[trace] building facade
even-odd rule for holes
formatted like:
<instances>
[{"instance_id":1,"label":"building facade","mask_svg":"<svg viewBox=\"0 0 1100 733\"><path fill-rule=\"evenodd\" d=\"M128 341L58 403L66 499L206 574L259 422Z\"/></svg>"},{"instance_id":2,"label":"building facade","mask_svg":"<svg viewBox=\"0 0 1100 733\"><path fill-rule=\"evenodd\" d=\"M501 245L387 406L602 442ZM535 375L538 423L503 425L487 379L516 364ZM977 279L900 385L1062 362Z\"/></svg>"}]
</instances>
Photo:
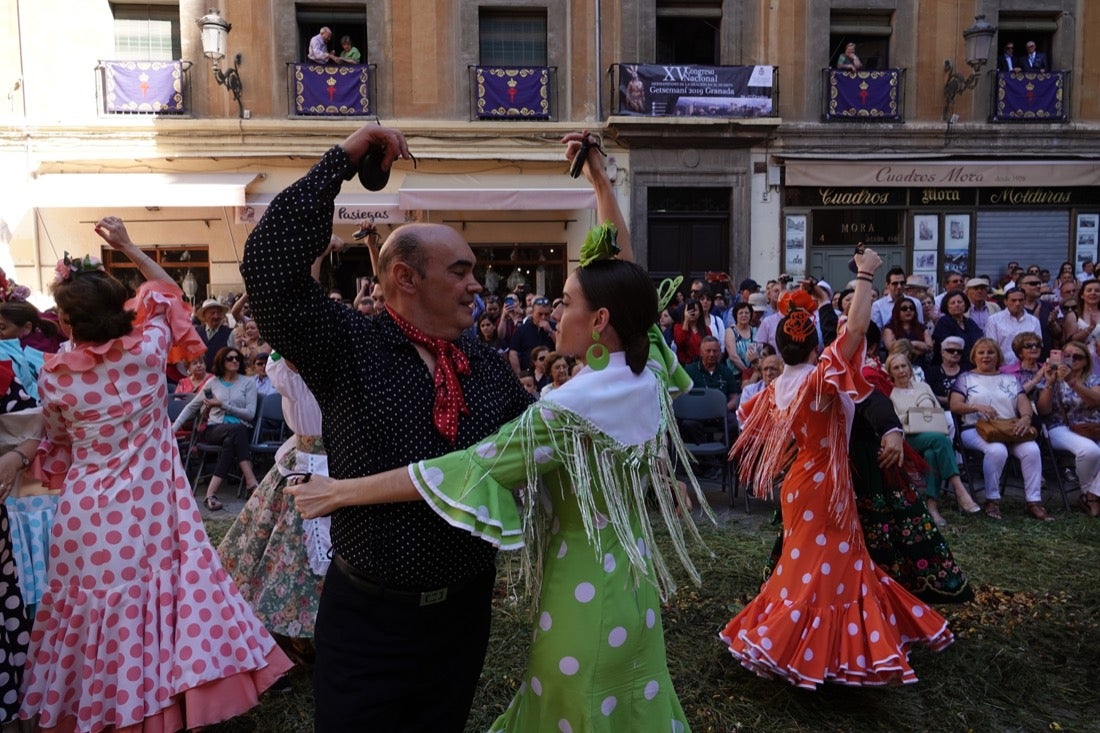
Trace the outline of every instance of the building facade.
<instances>
[{"instance_id":1,"label":"building facade","mask_svg":"<svg viewBox=\"0 0 1100 733\"><path fill-rule=\"evenodd\" d=\"M385 190L372 193L349 181L337 201L333 232L348 239L362 218L390 227L413 219L457 226L475 249L483 282L498 292L522 279L533 289L552 294L559 289L595 216L587 187L567 177L559 137L578 128L599 132L641 262L656 275L722 273L764 281L784 271L845 281L844 263L856 241L872 243L894 263L938 281L949 269L995 275L1009 258L1056 269L1061 262L1095 257L1100 198L1096 159L1100 153L1099 49L1082 43L1100 27L1100 10L1084 0L586 0L234 1L218 8L230 28L221 60L206 58L199 23L211 8L200 1L71 3L60 0L15 0L4 5L0 52L0 218L0 264L21 283L45 291L62 252L102 254L91 225L105 213L119 214L196 299L241 290L238 266L247 234L272 197L358 126L375 119L405 131L418 162L398 164ZM370 263L355 247L325 269L325 279L350 298ZM322 26L333 30L328 50L339 56L343 35L361 53L361 64L310 63L307 48ZM972 73L964 37L980 14L993 29L988 62ZM998 72L997 56L1010 44L1021 63L1029 40L1047 57L1045 69ZM835 68L850 41L862 63L858 72ZM241 83L238 102L230 88L235 68Z\"/></svg>"}]
</instances>

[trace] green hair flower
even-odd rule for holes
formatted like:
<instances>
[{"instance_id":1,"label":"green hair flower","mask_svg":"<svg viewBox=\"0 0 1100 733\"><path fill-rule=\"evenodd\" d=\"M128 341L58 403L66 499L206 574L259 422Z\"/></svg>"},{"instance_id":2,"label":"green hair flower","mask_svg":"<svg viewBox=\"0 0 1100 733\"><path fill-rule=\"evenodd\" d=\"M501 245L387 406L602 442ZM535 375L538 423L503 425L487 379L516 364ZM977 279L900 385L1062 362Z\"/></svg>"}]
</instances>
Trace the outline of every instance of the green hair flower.
<instances>
[{"instance_id":1,"label":"green hair flower","mask_svg":"<svg viewBox=\"0 0 1100 733\"><path fill-rule=\"evenodd\" d=\"M616 243L617 230L613 223L605 223L590 230L580 251L580 266L585 267L596 261L613 259L621 250Z\"/></svg>"}]
</instances>

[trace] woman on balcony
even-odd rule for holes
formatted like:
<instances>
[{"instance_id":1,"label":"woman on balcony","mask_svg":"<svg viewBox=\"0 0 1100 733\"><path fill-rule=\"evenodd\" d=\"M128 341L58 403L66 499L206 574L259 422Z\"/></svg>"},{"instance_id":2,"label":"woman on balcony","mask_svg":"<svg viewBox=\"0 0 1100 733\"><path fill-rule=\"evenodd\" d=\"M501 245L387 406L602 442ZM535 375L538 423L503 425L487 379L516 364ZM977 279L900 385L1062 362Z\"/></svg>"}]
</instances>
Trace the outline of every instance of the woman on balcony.
<instances>
[{"instance_id":1,"label":"woman on balcony","mask_svg":"<svg viewBox=\"0 0 1100 733\"><path fill-rule=\"evenodd\" d=\"M361 52L353 45L349 36L345 35L341 39L341 46L342 50L339 57L340 63L347 64L361 64Z\"/></svg>"},{"instance_id":2,"label":"woman on balcony","mask_svg":"<svg viewBox=\"0 0 1100 733\"><path fill-rule=\"evenodd\" d=\"M863 64L855 52L856 48L856 44L851 42L846 45L845 50L840 56L837 61L836 66L837 70L858 71L862 68Z\"/></svg>"}]
</instances>

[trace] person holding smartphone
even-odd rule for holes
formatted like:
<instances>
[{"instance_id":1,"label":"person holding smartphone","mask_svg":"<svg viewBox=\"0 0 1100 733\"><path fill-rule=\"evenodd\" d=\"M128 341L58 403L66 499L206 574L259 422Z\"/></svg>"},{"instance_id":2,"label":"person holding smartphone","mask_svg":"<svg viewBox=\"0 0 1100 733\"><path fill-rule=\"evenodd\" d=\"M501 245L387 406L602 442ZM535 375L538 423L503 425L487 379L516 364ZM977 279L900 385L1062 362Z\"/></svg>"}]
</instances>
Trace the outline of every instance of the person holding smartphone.
<instances>
[{"instance_id":1,"label":"person holding smartphone","mask_svg":"<svg viewBox=\"0 0 1100 733\"><path fill-rule=\"evenodd\" d=\"M673 337L676 344L676 353L679 363L685 365L692 363L700 357L702 338L711 334L703 318L702 306L699 300L693 298L687 301L684 306L681 322L675 324L673 328Z\"/></svg>"},{"instance_id":2,"label":"person holding smartphone","mask_svg":"<svg viewBox=\"0 0 1100 733\"><path fill-rule=\"evenodd\" d=\"M1092 373L1092 356L1083 344L1071 341L1065 345L1065 352L1052 352L1043 371L1044 380L1040 385L1036 401L1038 411L1048 428L1051 446L1056 450L1064 450L1074 454L1076 471L1081 487L1080 506L1092 518L1100 517L1100 377Z\"/></svg>"}]
</instances>

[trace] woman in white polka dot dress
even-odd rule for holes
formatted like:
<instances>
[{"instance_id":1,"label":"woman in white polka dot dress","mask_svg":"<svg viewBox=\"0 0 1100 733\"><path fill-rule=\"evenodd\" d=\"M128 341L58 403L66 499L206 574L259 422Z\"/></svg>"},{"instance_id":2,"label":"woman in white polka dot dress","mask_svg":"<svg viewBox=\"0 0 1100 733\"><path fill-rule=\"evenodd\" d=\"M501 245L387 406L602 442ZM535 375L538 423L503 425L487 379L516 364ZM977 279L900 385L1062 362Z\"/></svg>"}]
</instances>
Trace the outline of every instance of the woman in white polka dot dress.
<instances>
[{"instance_id":1,"label":"woman in white polka dot dress","mask_svg":"<svg viewBox=\"0 0 1100 733\"><path fill-rule=\"evenodd\" d=\"M540 590L534 637L522 683L507 711L493 724L493 731L684 731L688 726L668 673L660 614L661 597L675 586L654 541L646 506L647 496L655 496L682 563L697 580L685 550L684 526L698 540L694 523L676 518L679 492L669 457L669 430L674 430L668 390L690 388L690 382L656 328L657 295L648 274L634 263L610 258L616 229L602 226L590 234L577 269L565 284L563 302L556 311L558 352L578 356L588 353L586 368L498 432L468 449L375 476L338 481L319 477L289 490L305 517L327 514L342 505L424 500L449 522L505 549L528 548L526 559L541 558L541 566L529 566ZM593 166L594 150L585 171L595 186L600 213L618 227L624 255L630 255L629 242L602 166ZM517 507L513 489L532 486ZM575 156L580 135L570 135L570 154Z\"/></svg>"},{"instance_id":2,"label":"woman in white polka dot dress","mask_svg":"<svg viewBox=\"0 0 1100 733\"><path fill-rule=\"evenodd\" d=\"M744 427L730 454L738 459L742 477L767 493L784 467L790 465L779 490L784 530L782 556L758 595L720 631L720 637L743 666L764 677L778 677L810 690L827 681L856 685L915 683L916 677L908 662L909 645L920 641L939 651L954 640L943 618L873 564L865 546L855 503L846 445L856 403L872 390L861 374L866 329L870 319L872 277L883 261L870 249L854 256L859 272L846 327L817 361L817 338L812 317L817 302L803 290L784 294L778 308L785 317L777 329L777 344L786 366L783 375L738 409Z\"/></svg>"},{"instance_id":3,"label":"woman in white polka dot dress","mask_svg":"<svg viewBox=\"0 0 1100 733\"><path fill-rule=\"evenodd\" d=\"M47 588L38 609L32 634L20 718L34 721L39 728L76 731L188 729L226 720L256 705L257 697L291 666L228 577L208 539L180 460L167 414L165 365L199 356L205 350L193 327L181 290L162 269L131 242L120 219L108 217L98 222L95 232L136 264L147 281L128 302L125 288L93 261L60 262L54 293L63 330L71 337L72 349L49 356L39 382L46 437L39 449L46 485L62 491L52 534Z\"/></svg>"}]
</instances>

